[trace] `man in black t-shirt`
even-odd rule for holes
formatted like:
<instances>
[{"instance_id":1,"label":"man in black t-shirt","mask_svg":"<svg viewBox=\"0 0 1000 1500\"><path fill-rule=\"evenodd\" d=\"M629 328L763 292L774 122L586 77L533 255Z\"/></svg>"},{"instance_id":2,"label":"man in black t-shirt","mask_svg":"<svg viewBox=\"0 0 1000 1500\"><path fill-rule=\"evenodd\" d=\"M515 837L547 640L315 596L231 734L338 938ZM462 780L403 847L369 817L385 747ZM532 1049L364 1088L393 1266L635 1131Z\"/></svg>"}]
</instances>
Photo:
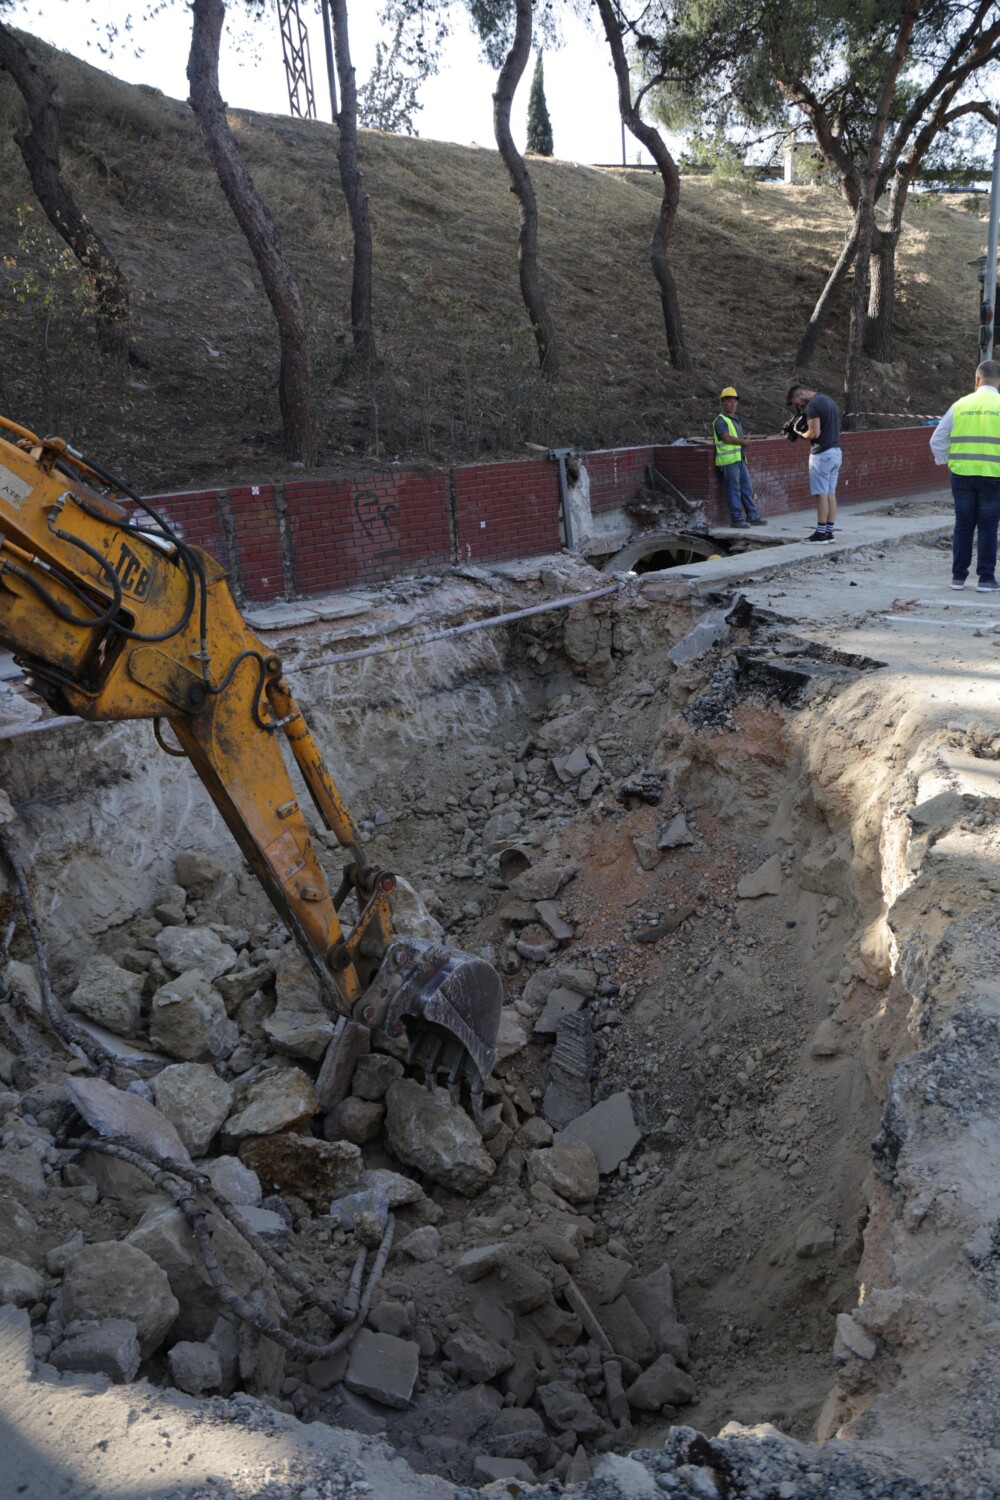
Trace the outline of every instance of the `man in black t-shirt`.
<instances>
[{"instance_id":1,"label":"man in black t-shirt","mask_svg":"<svg viewBox=\"0 0 1000 1500\"><path fill-rule=\"evenodd\" d=\"M811 494L817 499L817 525L809 540L817 542L832 542L837 510L836 486L842 459L840 443L840 412L831 398L796 383L789 390L786 403L795 411L804 414L806 422L803 432L796 429L796 435L810 440L809 474Z\"/></svg>"}]
</instances>

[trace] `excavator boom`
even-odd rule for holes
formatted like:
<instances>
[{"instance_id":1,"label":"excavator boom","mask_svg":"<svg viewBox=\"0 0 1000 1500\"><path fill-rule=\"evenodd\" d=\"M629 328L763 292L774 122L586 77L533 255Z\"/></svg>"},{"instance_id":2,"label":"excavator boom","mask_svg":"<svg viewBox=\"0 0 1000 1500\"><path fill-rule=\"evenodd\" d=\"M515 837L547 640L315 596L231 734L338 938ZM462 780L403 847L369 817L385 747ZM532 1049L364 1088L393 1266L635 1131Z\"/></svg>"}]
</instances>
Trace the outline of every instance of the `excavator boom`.
<instances>
[{"instance_id":1,"label":"excavator boom","mask_svg":"<svg viewBox=\"0 0 1000 1500\"><path fill-rule=\"evenodd\" d=\"M476 1095L492 1070L502 997L499 976L485 961L438 945L393 936L391 905L395 876L366 860L353 821L283 674L281 660L250 631L237 608L220 565L204 551L183 541L139 496L59 439L42 439L0 416L0 642L12 651L30 683L57 711L96 721L150 718L162 750L189 758L253 871L315 971L330 1009L399 1037L405 1030L430 1077L444 1068L456 1087L465 1077ZM282 751L285 739L317 811L348 855L339 889L331 891L315 851Z\"/></svg>"}]
</instances>

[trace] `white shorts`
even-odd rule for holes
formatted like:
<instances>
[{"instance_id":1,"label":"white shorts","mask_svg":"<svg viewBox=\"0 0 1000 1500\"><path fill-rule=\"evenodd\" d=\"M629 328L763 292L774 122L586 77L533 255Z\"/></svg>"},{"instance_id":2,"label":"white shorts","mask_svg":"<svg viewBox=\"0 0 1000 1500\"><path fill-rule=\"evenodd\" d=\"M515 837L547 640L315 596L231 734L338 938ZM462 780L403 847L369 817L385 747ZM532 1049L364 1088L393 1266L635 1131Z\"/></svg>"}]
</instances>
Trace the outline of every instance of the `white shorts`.
<instances>
[{"instance_id":1,"label":"white shorts","mask_svg":"<svg viewBox=\"0 0 1000 1500\"><path fill-rule=\"evenodd\" d=\"M809 464L810 495L814 496L835 493L842 458L842 450L838 446L818 453L810 453Z\"/></svg>"}]
</instances>

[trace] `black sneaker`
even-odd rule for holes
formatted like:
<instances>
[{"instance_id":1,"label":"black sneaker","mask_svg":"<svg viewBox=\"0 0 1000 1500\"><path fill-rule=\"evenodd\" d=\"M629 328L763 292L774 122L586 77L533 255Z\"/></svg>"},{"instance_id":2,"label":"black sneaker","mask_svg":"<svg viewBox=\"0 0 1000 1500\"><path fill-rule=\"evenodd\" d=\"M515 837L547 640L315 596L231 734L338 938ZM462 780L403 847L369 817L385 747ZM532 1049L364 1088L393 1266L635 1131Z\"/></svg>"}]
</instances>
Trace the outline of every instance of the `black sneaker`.
<instances>
[{"instance_id":1,"label":"black sneaker","mask_svg":"<svg viewBox=\"0 0 1000 1500\"><path fill-rule=\"evenodd\" d=\"M749 524L746 520L741 519L737 520L732 520L728 523L731 527L744 529L748 527Z\"/></svg>"},{"instance_id":2,"label":"black sneaker","mask_svg":"<svg viewBox=\"0 0 1000 1500\"><path fill-rule=\"evenodd\" d=\"M754 526L764 526L768 524L766 519L758 516L756 517L749 518L749 525Z\"/></svg>"},{"instance_id":3,"label":"black sneaker","mask_svg":"<svg viewBox=\"0 0 1000 1500\"><path fill-rule=\"evenodd\" d=\"M830 543L834 540L832 533L827 533L816 530L807 539L808 541L824 543Z\"/></svg>"},{"instance_id":4,"label":"black sneaker","mask_svg":"<svg viewBox=\"0 0 1000 1500\"><path fill-rule=\"evenodd\" d=\"M995 579L981 579L977 585L977 592L995 592L1000 591L1000 582Z\"/></svg>"}]
</instances>

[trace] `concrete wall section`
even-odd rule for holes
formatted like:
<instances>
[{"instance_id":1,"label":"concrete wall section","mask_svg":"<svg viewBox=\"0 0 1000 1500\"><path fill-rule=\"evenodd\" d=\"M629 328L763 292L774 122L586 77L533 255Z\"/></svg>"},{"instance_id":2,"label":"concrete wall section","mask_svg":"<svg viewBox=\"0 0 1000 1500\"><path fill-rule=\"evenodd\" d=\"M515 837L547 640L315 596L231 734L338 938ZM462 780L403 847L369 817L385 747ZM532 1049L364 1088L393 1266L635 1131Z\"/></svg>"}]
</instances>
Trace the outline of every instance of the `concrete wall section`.
<instances>
[{"instance_id":1,"label":"concrete wall section","mask_svg":"<svg viewBox=\"0 0 1000 1500\"><path fill-rule=\"evenodd\" d=\"M558 464L546 457L443 469L397 470L335 479L305 478L280 485L247 486L163 496L153 502L184 536L218 558L228 568L237 597L253 602L318 595L445 563L502 561L554 552L561 545ZM727 511L711 445L678 444L598 451L579 455L589 475L591 512L607 515L636 496L650 464L689 498L704 505L710 523L726 523ZM845 434L839 497L848 502L918 494L943 487L947 476L931 460L926 427ZM773 438L750 442L747 460L763 515L810 510L806 445Z\"/></svg>"}]
</instances>

